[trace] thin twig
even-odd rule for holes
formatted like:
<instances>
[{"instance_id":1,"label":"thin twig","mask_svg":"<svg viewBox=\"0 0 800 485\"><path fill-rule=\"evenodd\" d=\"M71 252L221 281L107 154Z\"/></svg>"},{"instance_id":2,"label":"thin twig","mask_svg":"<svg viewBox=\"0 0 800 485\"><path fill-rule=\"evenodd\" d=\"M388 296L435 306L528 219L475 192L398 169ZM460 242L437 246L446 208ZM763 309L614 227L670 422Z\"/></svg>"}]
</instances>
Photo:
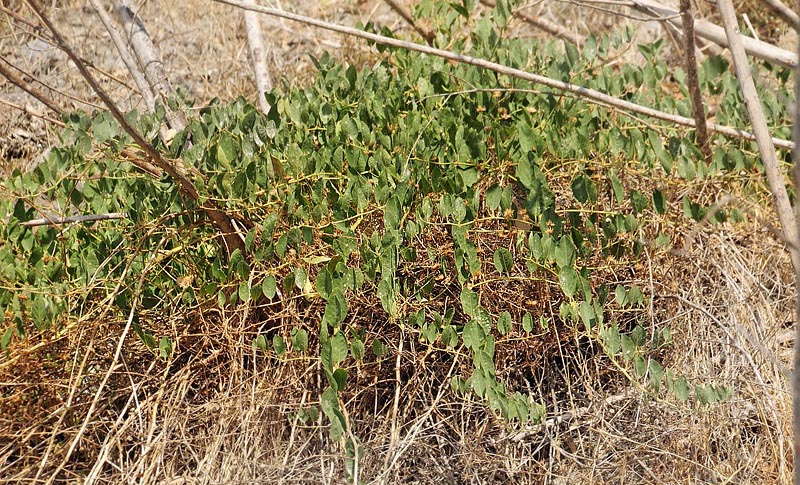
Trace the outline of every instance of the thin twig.
<instances>
[{"instance_id":1,"label":"thin twig","mask_svg":"<svg viewBox=\"0 0 800 485\"><path fill-rule=\"evenodd\" d=\"M108 381L112 373L117 369L119 360L123 349L123 345L132 326L138 303L134 299L124 329L118 340L117 345L112 361L99 384L89 408L81 426L76 435L73 439L65 455L60 464L53 473L48 481L50 483L54 482L69 460L81 439L98 404ZM156 260L157 252L153 252L151 259L139 279L136 290L133 294L134 298L138 298L141 294L141 291L152 263Z\"/></svg>"},{"instance_id":2,"label":"thin twig","mask_svg":"<svg viewBox=\"0 0 800 485\"><path fill-rule=\"evenodd\" d=\"M762 0L775 14L791 26L796 31L800 32L800 16L794 11L788 7L779 0Z\"/></svg>"},{"instance_id":3,"label":"thin twig","mask_svg":"<svg viewBox=\"0 0 800 485\"><path fill-rule=\"evenodd\" d=\"M579 47L582 43L579 36L559 25L540 17L525 13L518 9L511 12L514 16L519 18L527 23L536 27L546 32L569 42ZM493 9L496 5L495 0L481 0L481 3Z\"/></svg>"},{"instance_id":4,"label":"thin twig","mask_svg":"<svg viewBox=\"0 0 800 485\"><path fill-rule=\"evenodd\" d=\"M114 220L127 218L126 213L108 213L106 214L84 215L79 215L60 218L59 217L34 219L20 223L21 226L28 228L49 225L59 225L75 223L100 221L105 220Z\"/></svg>"},{"instance_id":5,"label":"thin twig","mask_svg":"<svg viewBox=\"0 0 800 485\"><path fill-rule=\"evenodd\" d=\"M63 109L53 100L37 88L26 82L5 66L9 62L4 58L0 58L0 73L12 83L32 96L49 108L50 110L59 115L63 114Z\"/></svg>"},{"instance_id":6,"label":"thin twig","mask_svg":"<svg viewBox=\"0 0 800 485\"><path fill-rule=\"evenodd\" d=\"M406 7L401 4L396 0L384 0L387 5L398 14L418 33L424 38L427 44L432 46L436 35L431 31L423 28L418 23L413 17Z\"/></svg>"},{"instance_id":7,"label":"thin twig","mask_svg":"<svg viewBox=\"0 0 800 485\"><path fill-rule=\"evenodd\" d=\"M66 125L61 121L56 119L45 115L39 112L28 105L24 106L21 106L3 99L0 99L0 104L4 105L17 110L34 117L39 118L60 127L64 127Z\"/></svg>"},{"instance_id":8,"label":"thin twig","mask_svg":"<svg viewBox=\"0 0 800 485\"><path fill-rule=\"evenodd\" d=\"M760 155L771 192L773 196L785 239L791 242L793 247L797 247L798 241L798 232L791 203L788 196L783 175L779 166L774 146L770 138L769 131L760 101L753 81L749 63L741 39L734 9L731 0L717 0L720 15L724 25L735 67L737 76L756 139ZM800 254L795 250L789 249L795 271L800 271Z\"/></svg>"},{"instance_id":9,"label":"thin twig","mask_svg":"<svg viewBox=\"0 0 800 485\"><path fill-rule=\"evenodd\" d=\"M376 43L415 51L479 67L520 79L547 86L562 91L566 91L594 104L604 103L619 109L625 110L684 126L695 127L696 123L693 119L660 111L616 98L602 92L517 69L483 59L423 45L391 38L311 18L277 9L260 6L251 6L236 0L212 0L218 3L226 4L234 7L251 10L268 15L295 21L372 41ZM755 141L755 136L747 131L731 127L708 123L708 129L730 137ZM794 147L794 142L773 137L772 142L777 146L790 149Z\"/></svg>"}]
</instances>

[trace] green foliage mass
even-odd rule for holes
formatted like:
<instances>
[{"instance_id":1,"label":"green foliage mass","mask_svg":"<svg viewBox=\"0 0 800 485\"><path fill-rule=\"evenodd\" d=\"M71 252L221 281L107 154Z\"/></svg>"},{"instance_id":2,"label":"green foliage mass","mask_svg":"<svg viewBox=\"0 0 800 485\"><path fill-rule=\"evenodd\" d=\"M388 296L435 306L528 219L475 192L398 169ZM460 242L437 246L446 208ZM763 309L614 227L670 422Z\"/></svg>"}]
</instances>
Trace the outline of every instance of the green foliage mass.
<instances>
[{"instance_id":1,"label":"green foliage mass","mask_svg":"<svg viewBox=\"0 0 800 485\"><path fill-rule=\"evenodd\" d=\"M473 358L473 373L452 378L452 390L481 398L506 420L539 421L544 408L497 379L495 348L504 338L529 338L555 324L578 326L602 346L609 357L657 390L665 386L683 400L690 396L688 380L663 369L654 356L672 340L667 327L647 336L641 325L623 331L618 317L642 307L648 299L638 287L608 286L600 269L603 260L632 265L646 244L662 246L670 242L663 234L649 242L648 220L667 212L666 195L659 190L643 193L624 184L626 170L660 172L689 179L723 171L760 170L749 143L717 139L712 163L705 164L691 136L672 128L644 125L580 100L472 67L404 51L384 50L382 60L364 69L343 65L325 56L316 61L319 76L311 87L270 93L271 112L264 116L242 98L227 105L215 102L199 110L186 129L166 143L157 132L164 114L128 117L160 151L190 168L203 201L213 200L242 223L247 252L235 251L229 256L195 202L181 195L172 179L144 174L130 162L129 139L107 113L69 115L59 145L30 173L18 174L3 183L0 215L0 309L4 317L3 349L32 331L43 331L98 311L130 312L132 308L155 309L274 301L294 295L325 302L321 320L284 336L257 335L252 348L262 352L311 354L320 358L329 384L320 401L336 439L345 435L347 426L336 394L347 386L349 361L380 358L387 350L383 341L349 324L351 297L373 294L386 314L386 325L406 325L430 343L445 348L463 347ZM504 38L502 18L471 18L469 6L422 1L419 9L441 9L438 43L512 66L598 89L628 100L685 115L691 113L682 71L669 69L659 59L659 43L639 47L647 62L613 68L603 62L630 41L630 33L587 40L582 53L570 45ZM539 280L559 290L556 315L517 315L510 307L491 313L481 301L480 276L490 269L513 286L515 276ZM433 228L445 228L453 259L440 261L443 279L456 281L460 308L441 314L418 307L432 295L432 281L415 281L400 268L422 257L421 240ZM723 59L710 58L700 71L704 90L719 101L718 122L743 126L745 117L735 80ZM789 135L787 72L768 66L761 71L775 87L761 93L776 136ZM126 212L127 220L30 229L19 224L43 214L61 215ZM511 244L480 256L480 228L491 222L509 229L523 223ZM172 343L136 326L140 339L166 358L172 352ZM704 403L725 397L728 389L698 386L694 395ZM703 218L705 208L686 198L686 214ZM466 25L471 35L455 36Z\"/></svg>"}]
</instances>

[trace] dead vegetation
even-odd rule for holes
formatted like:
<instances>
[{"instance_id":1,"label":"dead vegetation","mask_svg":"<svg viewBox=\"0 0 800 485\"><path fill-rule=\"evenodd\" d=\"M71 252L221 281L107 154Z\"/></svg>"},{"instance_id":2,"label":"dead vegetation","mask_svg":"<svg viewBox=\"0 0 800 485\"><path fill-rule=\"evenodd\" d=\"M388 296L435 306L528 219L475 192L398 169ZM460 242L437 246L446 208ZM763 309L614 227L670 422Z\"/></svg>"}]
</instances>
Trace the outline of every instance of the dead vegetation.
<instances>
[{"instance_id":1,"label":"dead vegetation","mask_svg":"<svg viewBox=\"0 0 800 485\"><path fill-rule=\"evenodd\" d=\"M526 427L512 426L489 413L483 403L450 390L451 377L469 372L471 357L429 345L416 329L387 325L378 300L364 296L349 302L357 322L389 347L386 356L360 366L342 399L347 421L365 446L358 476L370 483L790 483L792 470L790 379L793 293L790 257L769 230L770 211L738 201L749 222L698 227L682 219L661 222L676 243L688 239L690 244L675 252L649 251L628 273L607 273L607 280L635 283L653 295L653 304L642 316L646 325L670 325L677 341L664 354L663 363L699 382L732 383L735 389L733 399L707 407L654 397L620 375L599 348L573 328L549 327L536 340L513 334L498 350L498 376L511 387L548 407L544 424ZM238 311L223 312L214 306L175 309L172 315L141 315L153 329L176 335L173 357L159 360L132 334L120 339L128 315L109 314L74 325L57 334L32 335L0 358L0 481L62 483L344 483L344 452L316 422L304 421L297 411L317 404L325 382L316 357L265 358L251 348L253 336L264 327L279 333L320 320L322 304L299 297L258 309L247 319ZM194 8L153 1L147 4L148 26L165 60L172 80L202 105L214 97L255 99L239 12L211 2L191 2ZM354 40L268 19L274 71L285 85L304 83L315 74L308 57L326 50L353 63L367 63L374 53ZM93 110L98 103L63 57L29 32L10 32L8 20L0 24L0 56L24 67L29 77L46 80L64 107ZM1 80L0 100L29 110L0 109L2 171L24 166L56 141L40 106ZM88 59L109 76L104 82L124 108L136 108L138 100L124 80L124 69L106 41L99 23L75 21L82 2L69 1L51 11ZM559 294L545 283L523 277L512 287L492 279L491 253L515 232L491 226L482 242L484 297L539 315L559 306ZM292 8L348 25L373 20L398 30L409 29L381 2L332 2L319 9L315 2L302 2ZM431 231L420 237L421 260L400 269L411 278L422 279L444 258L453 258L444 233ZM608 18L549 1L537 7L539 14L584 33ZM723 198L719 179L677 186L675 181L642 180L638 183L668 184L674 192L695 192L712 201ZM436 304L458 306L456 282L436 281L441 295ZM755 22L766 35L779 35L767 22Z\"/></svg>"}]
</instances>

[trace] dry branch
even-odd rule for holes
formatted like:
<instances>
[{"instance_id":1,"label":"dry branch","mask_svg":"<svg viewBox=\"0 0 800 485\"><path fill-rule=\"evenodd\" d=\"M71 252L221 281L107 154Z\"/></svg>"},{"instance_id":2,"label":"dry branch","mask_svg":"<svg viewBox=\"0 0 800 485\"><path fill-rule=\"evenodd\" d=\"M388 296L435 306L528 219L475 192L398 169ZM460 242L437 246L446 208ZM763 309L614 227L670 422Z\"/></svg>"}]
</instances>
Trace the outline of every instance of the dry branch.
<instances>
[{"instance_id":1,"label":"dry branch","mask_svg":"<svg viewBox=\"0 0 800 485\"><path fill-rule=\"evenodd\" d=\"M717 0L720 15L724 25L735 67L737 76L756 139L760 155L775 203L782 230L783 237L789 249L795 271L800 271L800 254L798 250L798 232L782 173L779 166L774 146L771 141L768 128L761 104L757 94L750 69L750 65L742 43L734 9L731 0Z\"/></svg>"},{"instance_id":2,"label":"dry branch","mask_svg":"<svg viewBox=\"0 0 800 485\"><path fill-rule=\"evenodd\" d=\"M58 45L74 63L83 77L95 92L102 100L114 118L120 125L146 153L156 166L166 172L177 183L181 193L195 200L199 200L199 194L193 183L184 172L168 161L149 143L130 124L110 97L100 86L88 70L86 66L67 43L59 31L36 2L29 0L26 2L51 32ZM204 212L214 223L221 234L226 244L226 248L229 253L239 248L242 253L246 253L243 239L239 237L232 224L231 218L210 200L200 206Z\"/></svg>"},{"instance_id":3,"label":"dry branch","mask_svg":"<svg viewBox=\"0 0 800 485\"><path fill-rule=\"evenodd\" d=\"M91 222L107 220L113 220L124 219L128 216L124 213L108 213L106 214L80 215L66 217L62 218L58 217L34 219L20 223L21 226L26 227L33 227L49 225L61 225L74 223Z\"/></svg>"},{"instance_id":4,"label":"dry branch","mask_svg":"<svg viewBox=\"0 0 800 485\"><path fill-rule=\"evenodd\" d=\"M186 121L183 113L170 110L166 102L169 97L173 96L174 92L168 80L156 48L151 39L142 21L138 16L138 10L134 9L129 0L114 0L116 13L141 68L153 92L165 104L167 120L172 128L179 131L185 127Z\"/></svg>"},{"instance_id":5,"label":"dry branch","mask_svg":"<svg viewBox=\"0 0 800 485\"><path fill-rule=\"evenodd\" d=\"M784 4L779 0L762 0L773 12L787 23L794 29L800 33L800 16Z\"/></svg>"},{"instance_id":6,"label":"dry branch","mask_svg":"<svg viewBox=\"0 0 800 485\"><path fill-rule=\"evenodd\" d=\"M108 14L98 0L90 0L93 7L97 13L110 36L123 62L132 76L141 96L149 112L155 111L155 102L154 95L141 71L137 66L136 62L130 53L124 40Z\"/></svg>"},{"instance_id":7,"label":"dry branch","mask_svg":"<svg viewBox=\"0 0 800 485\"><path fill-rule=\"evenodd\" d=\"M405 20L413 29L423 37L428 45L433 45L433 40L435 39L435 35L432 31L425 29L418 24L405 6L404 6L396 0L385 0L385 3Z\"/></svg>"},{"instance_id":8,"label":"dry branch","mask_svg":"<svg viewBox=\"0 0 800 485\"><path fill-rule=\"evenodd\" d=\"M794 53L765 42L748 37L741 37L741 42L745 51L751 56L790 68L798 66L798 55ZM660 20L666 21L679 28L681 27L679 20L681 14L673 8L652 0L632 0L633 8ZM729 41L723 28L706 20L697 19L694 23L696 35L725 47L729 47Z\"/></svg>"},{"instance_id":9,"label":"dry branch","mask_svg":"<svg viewBox=\"0 0 800 485\"><path fill-rule=\"evenodd\" d=\"M579 47L582 43L581 39L578 35L571 32L559 25L537 16L525 13L516 9L513 13L514 16L552 35L567 41ZM481 0L481 3L492 9L496 6L495 0Z\"/></svg>"},{"instance_id":10,"label":"dry branch","mask_svg":"<svg viewBox=\"0 0 800 485\"><path fill-rule=\"evenodd\" d=\"M238 0L212 0L218 3L226 4L237 8L248 9L264 14L295 21L325 29L369 40L379 44L402 48L444 58L453 61L476 66L502 74L570 93L590 103L636 113L679 125L695 128L696 124L694 119L668 113L619 99L602 92L517 69L479 58L387 37L315 19L273 8L248 5ZM707 128L711 131L735 138L750 140L755 140L755 136L747 131L732 127L708 123ZM789 149L794 147L794 142L777 138L771 138L776 146Z\"/></svg>"},{"instance_id":11,"label":"dry branch","mask_svg":"<svg viewBox=\"0 0 800 485\"><path fill-rule=\"evenodd\" d=\"M265 93L272 90L272 83L266 59L266 51L264 47L260 19L254 12L245 10L243 13L246 29L250 58L253 66L256 85L258 93L259 106L263 113L267 113L270 107L266 99ZM244 0L251 4L255 4L255 0Z\"/></svg>"},{"instance_id":12,"label":"dry branch","mask_svg":"<svg viewBox=\"0 0 800 485\"><path fill-rule=\"evenodd\" d=\"M31 85L24 80L7 67L12 65L3 57L0 57L0 73L5 77L13 84L22 89L49 108L50 110L59 115L63 114L63 109L53 100L37 88Z\"/></svg>"},{"instance_id":13,"label":"dry branch","mask_svg":"<svg viewBox=\"0 0 800 485\"><path fill-rule=\"evenodd\" d=\"M697 143L706 160L707 164L712 162L712 154L708 135L704 105L699 84L696 55L694 27L694 20L692 12L690 0L680 0L680 5L684 35L684 44L685 60L687 72L688 88L691 96L693 116L696 122L696 135Z\"/></svg>"},{"instance_id":14,"label":"dry branch","mask_svg":"<svg viewBox=\"0 0 800 485\"><path fill-rule=\"evenodd\" d=\"M794 472L794 484L800 484L800 270L795 267L795 306L792 387L793 421L793 450ZM793 129L793 138L795 142L795 147L793 151L793 174L795 194L800 193L800 101L800 74L795 70L795 95ZM800 229L800 204L795 203L795 227ZM800 53L800 44L797 49Z\"/></svg>"}]
</instances>

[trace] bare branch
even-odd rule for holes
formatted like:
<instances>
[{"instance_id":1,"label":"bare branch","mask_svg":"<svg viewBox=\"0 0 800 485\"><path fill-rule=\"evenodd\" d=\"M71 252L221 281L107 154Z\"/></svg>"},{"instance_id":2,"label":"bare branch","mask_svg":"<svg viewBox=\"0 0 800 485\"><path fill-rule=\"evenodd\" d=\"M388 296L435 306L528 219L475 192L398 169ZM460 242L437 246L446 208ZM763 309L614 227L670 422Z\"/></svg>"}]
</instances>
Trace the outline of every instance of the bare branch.
<instances>
[{"instance_id":1,"label":"bare branch","mask_svg":"<svg viewBox=\"0 0 800 485\"><path fill-rule=\"evenodd\" d=\"M406 7L396 0L384 0L387 5L398 14L418 33L423 37L428 45L433 45L433 41L435 38L435 34L431 31L425 29L418 24Z\"/></svg>"},{"instance_id":2,"label":"bare branch","mask_svg":"<svg viewBox=\"0 0 800 485\"><path fill-rule=\"evenodd\" d=\"M272 83L266 59L266 51L264 47L260 21L259 16L253 12L245 10L243 14L245 22L249 51L250 56L253 67L258 94L259 105L262 112L267 113L270 107L266 99L265 93L272 90ZM248 3L255 4L255 0L244 0Z\"/></svg>"},{"instance_id":3,"label":"bare branch","mask_svg":"<svg viewBox=\"0 0 800 485\"><path fill-rule=\"evenodd\" d=\"M704 105L699 85L695 47L694 22L690 0L680 0L680 5L684 35L684 48L687 73L688 87L691 96L693 116L696 122L696 134L697 142L708 164L712 162L712 155L708 135Z\"/></svg>"},{"instance_id":4,"label":"bare branch","mask_svg":"<svg viewBox=\"0 0 800 485\"><path fill-rule=\"evenodd\" d=\"M550 34L567 41L577 46L580 46L582 42L579 36L558 25L540 17L525 13L520 10L514 10L513 15L521 19L527 23L536 27ZM489 7L495 8L495 4L494 0L481 0L481 3Z\"/></svg>"},{"instance_id":5,"label":"bare branch","mask_svg":"<svg viewBox=\"0 0 800 485\"><path fill-rule=\"evenodd\" d=\"M782 19L798 32L800 32L800 16L784 4L779 0L762 0L776 15Z\"/></svg>"},{"instance_id":6,"label":"bare branch","mask_svg":"<svg viewBox=\"0 0 800 485\"><path fill-rule=\"evenodd\" d=\"M52 99L37 88L24 81L21 77L18 76L6 66L12 66L4 57L0 56L0 74L7 78L10 82L26 92L42 103L55 113L59 115L63 114L63 109Z\"/></svg>"},{"instance_id":7,"label":"bare branch","mask_svg":"<svg viewBox=\"0 0 800 485\"><path fill-rule=\"evenodd\" d=\"M325 29L369 40L379 44L402 48L440 57L453 61L472 65L537 84L547 86L557 90L571 93L590 103L607 106L636 113L683 126L695 127L697 122L693 119L660 111L616 98L602 92L517 69L483 59L387 37L344 26L334 24L273 8L249 5L236 0L212 0L221 3L239 8L248 9L268 15L295 21ZM708 123L707 128L711 131L735 138L750 140L755 140L755 136L747 131L732 127ZM789 149L795 147L793 142L777 138L771 138L776 146Z\"/></svg>"},{"instance_id":8,"label":"bare branch","mask_svg":"<svg viewBox=\"0 0 800 485\"><path fill-rule=\"evenodd\" d=\"M800 485L800 270L795 266L795 287L796 297L795 306L794 337L792 386L793 418L793 441L794 483ZM793 129L793 138L795 142L795 148L793 152L793 159L794 163L793 174L795 194L800 193L800 69L795 69L795 95ZM795 203L795 227L800 229L800 204ZM800 43L798 43L798 53L800 53Z\"/></svg>"},{"instance_id":9,"label":"bare branch","mask_svg":"<svg viewBox=\"0 0 800 485\"><path fill-rule=\"evenodd\" d=\"M172 128L179 131L185 127L186 121L183 113L170 110L166 102L174 93L165 72L156 48L138 15L138 10L132 6L130 0L114 0L116 13L135 55L154 94L165 103L167 120Z\"/></svg>"},{"instance_id":10,"label":"bare branch","mask_svg":"<svg viewBox=\"0 0 800 485\"><path fill-rule=\"evenodd\" d=\"M155 111L155 102L153 93L142 73L138 68L135 61L131 55L124 40L108 14L98 0L90 0L93 7L100 17L102 22L110 36L123 62L132 76L137 87L149 112Z\"/></svg>"},{"instance_id":11,"label":"bare branch","mask_svg":"<svg viewBox=\"0 0 800 485\"><path fill-rule=\"evenodd\" d=\"M78 215L61 218L57 217L34 219L20 223L21 226L26 227L35 227L49 225L60 225L76 223L101 221L106 220L115 220L128 218L125 213L106 213L108 214L85 215Z\"/></svg>"},{"instance_id":12,"label":"bare branch","mask_svg":"<svg viewBox=\"0 0 800 485\"><path fill-rule=\"evenodd\" d=\"M770 136L763 110L755 88L749 64L740 35L735 13L731 0L717 0L720 15L724 25L740 86L753 129L761 158L775 203L785 240L789 242L788 246L795 271L800 271L800 255L797 250L798 238L798 232L784 180Z\"/></svg>"},{"instance_id":13,"label":"bare branch","mask_svg":"<svg viewBox=\"0 0 800 485\"><path fill-rule=\"evenodd\" d=\"M747 37L741 37L741 42L746 53L754 57L787 67L792 68L798 65L798 58L797 54L762 41ZM678 12L673 8L662 4L654 0L632 0L635 9L655 17L666 17L670 18L669 22L680 28L677 19L673 19ZM724 28L707 21L696 19L694 25L696 35L729 48L729 41Z\"/></svg>"}]
</instances>

